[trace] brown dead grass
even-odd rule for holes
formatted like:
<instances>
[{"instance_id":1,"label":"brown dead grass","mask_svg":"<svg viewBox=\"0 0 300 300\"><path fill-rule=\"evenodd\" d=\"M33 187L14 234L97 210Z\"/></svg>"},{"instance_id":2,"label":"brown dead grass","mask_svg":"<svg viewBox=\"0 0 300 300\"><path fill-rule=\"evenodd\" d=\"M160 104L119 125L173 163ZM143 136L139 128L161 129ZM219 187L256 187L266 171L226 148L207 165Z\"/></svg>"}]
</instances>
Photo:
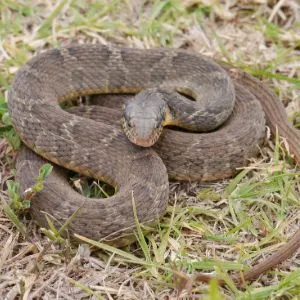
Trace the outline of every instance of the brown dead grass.
<instances>
[{"instance_id":1,"label":"brown dead grass","mask_svg":"<svg viewBox=\"0 0 300 300\"><path fill-rule=\"evenodd\" d=\"M300 42L300 11L298 1L266 1L262 0L250 1L208 1L186 0L179 6L188 10L189 14L169 8L169 14L155 26L153 16L154 1L127 0L119 4L115 1L111 6L107 0L107 12L93 20L93 16L81 25L73 25L76 13L84 15L93 14L92 8L83 1L79 1L77 6L66 0L64 7L57 16L49 21L48 17L56 6L56 1L35 1L30 4L25 1L15 1L37 8L36 13L27 17L20 16L20 11L11 7L1 11L2 17L9 16L22 24L22 31L17 33L8 33L5 40L0 40L0 61L2 73L7 75L8 82L22 62L32 56L34 52L58 44L65 44L76 41L81 42L106 43L111 42L138 47L154 47L171 43L175 47L187 48L217 58L225 59L235 65L252 69L266 69L271 73L285 75L290 78L299 78L300 72L299 48ZM72 247L67 242L62 247L51 243L28 216L22 217L27 229L28 236L25 240L0 208L0 299L176 299L177 292L169 280L164 281L159 277L149 280L147 276L143 279L143 267L117 260L105 251L98 251L92 254L87 246ZM185 251L190 251L190 258L195 259L200 256L223 259L233 261L238 257L239 249L251 244L258 245L257 237L244 231L239 236L236 245L222 241L218 242L205 238L198 232L185 228L180 239L169 238L168 257L172 260L182 247L181 240L184 239ZM214 214L223 213L228 200L222 199L213 200L204 197L200 205L197 196L203 184L185 184L171 183L171 205L177 198L177 205L195 205ZM300 110L300 91L290 81L263 76L263 80L278 92L280 100L284 102L290 118ZM1 198L8 202L5 181L13 178L15 153L4 139L0 143L1 179ZM299 204L289 211L285 219L286 225L277 238L278 243L267 244L265 254L275 251L285 235L290 236L299 226ZM251 164L254 169L253 176L261 176L273 155L273 143L269 141L269 146L262 150L262 156ZM251 286L256 287L276 285L280 279L279 273L272 272L262 276ZM296 255L280 266L282 276L286 276L300 265L300 256ZM206 222L211 233L219 236L226 227L228 215L224 214L224 218L214 223ZM232 290L222 289L221 299L239 298ZM222 182L204 186L213 188L216 192L222 191L228 182ZM207 294L207 288L204 284L198 288L194 299L198 299ZM209 12L193 13L201 6L209 6L214 3ZM139 254L139 245L133 245L128 251ZM37 31L44 27L48 32L44 35L39 36ZM20 63L7 63L12 59L17 59L20 54ZM268 228L261 228L260 235L268 234ZM275 24L277 29L270 29L268 24ZM6 87L2 84L2 92L6 94ZM249 299L247 293L238 295ZM286 298L290 298L289 292L283 293ZM45 20L50 22L50 27L45 24ZM299 192L299 182L295 189ZM263 19L270 22L265 25ZM20 42L23 46L19 50Z\"/></svg>"}]
</instances>

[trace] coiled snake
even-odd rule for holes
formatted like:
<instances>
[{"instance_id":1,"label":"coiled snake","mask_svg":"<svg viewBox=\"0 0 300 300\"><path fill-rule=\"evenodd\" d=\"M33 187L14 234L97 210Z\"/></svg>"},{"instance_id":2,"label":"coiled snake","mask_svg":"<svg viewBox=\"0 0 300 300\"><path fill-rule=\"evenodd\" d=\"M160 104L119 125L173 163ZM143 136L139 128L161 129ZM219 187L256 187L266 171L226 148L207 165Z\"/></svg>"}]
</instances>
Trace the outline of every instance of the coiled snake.
<instances>
[{"instance_id":1,"label":"coiled snake","mask_svg":"<svg viewBox=\"0 0 300 300\"><path fill-rule=\"evenodd\" d=\"M57 166L46 180L43 191L37 194L31 204L31 212L42 226L47 226L44 212L54 217L61 225L80 207L75 219L69 226L67 230L98 240L104 240L122 245L128 241L128 236L135 225L133 213L133 199L135 204L138 220L145 223L155 220L164 212L168 201L168 178L180 180L215 180L233 175L238 167L244 166L249 158L256 155L265 135L265 118L273 134L278 127L278 133L286 138L296 159L300 160L300 134L288 123L283 106L270 91L257 80L244 73L216 63L201 55L184 51L167 49L153 49L147 50L111 47L99 45L78 45L48 51L36 56L17 72L9 93L9 112L15 128L26 146L19 157L17 165L17 174L23 191L32 185L40 167L46 159L60 166L106 182L116 187L117 193L108 199L87 199L76 192L70 187L64 170ZM152 148L145 148L135 145L128 140L115 118L114 112L107 108L104 115L96 121L63 110L58 104L78 96L92 94L139 93L135 100L137 104L126 108L127 118L124 123L130 139L139 141L139 145L146 146L145 140L150 136L149 127L161 131L157 124L158 118L163 123L179 126L188 122L187 129L199 124L203 130L213 130L225 121L223 126L211 132L202 134L165 129L158 141ZM284 260L300 247L300 229L289 243L270 258L245 274L245 279L251 279L260 273ZM170 100L163 116L161 108L157 109L163 98L177 98L173 105ZM141 118L143 114L142 106L147 112L149 106L160 115ZM141 138L137 138L130 130L139 126ZM151 101L153 95L159 99ZM147 97L147 105L142 104Z\"/></svg>"}]
</instances>

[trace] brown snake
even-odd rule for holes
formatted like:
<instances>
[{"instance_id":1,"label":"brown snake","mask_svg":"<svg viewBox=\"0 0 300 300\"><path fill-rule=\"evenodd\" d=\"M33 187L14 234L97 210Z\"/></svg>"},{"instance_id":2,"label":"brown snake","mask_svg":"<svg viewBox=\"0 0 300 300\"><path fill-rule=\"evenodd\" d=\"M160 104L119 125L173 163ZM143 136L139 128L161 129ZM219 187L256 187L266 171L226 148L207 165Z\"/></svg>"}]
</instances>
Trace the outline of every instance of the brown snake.
<instances>
[{"instance_id":1,"label":"brown snake","mask_svg":"<svg viewBox=\"0 0 300 300\"><path fill-rule=\"evenodd\" d=\"M93 45L81 45L49 50L33 58L17 72L12 87L9 92L9 111L15 128L26 146L34 151L24 148L18 158L17 173L23 192L34 183L40 167L46 159L63 167L106 182L116 187L117 193L108 199L88 199L74 191L69 184L65 170L57 165L46 180L44 189L35 196L31 204L31 212L41 226L47 226L44 212L54 217L58 224L62 224L79 208L77 215L68 228L69 232L120 245L127 243L135 226L133 211L133 200L136 208L138 220L144 224L153 221L163 214L168 202L168 178L180 180L199 181L214 180L232 176L238 167L245 166L249 158L256 155L265 136L265 119L273 134L278 130L279 134L287 139L290 149L296 160L300 161L300 134L287 120L283 105L261 82L246 74L226 66L220 66L204 56L179 50L161 49L144 50ZM143 148L130 143L119 125L115 122L116 114L109 108L105 108L105 114L94 120L62 110L58 104L81 95L94 94L135 93L158 86L194 97L194 90L199 91L194 98L200 97L200 101L183 100L181 118L186 119L198 115L209 123L215 118L223 121L230 116L223 126L212 132L202 134L165 129L157 143L151 148ZM295 236L276 253L243 275L244 280L250 280L286 259L300 247L300 229ZM226 99L230 100L235 93L236 101L232 114L226 107ZM241 277L237 275L234 280L240 281ZM191 106L197 110L192 111Z\"/></svg>"}]
</instances>

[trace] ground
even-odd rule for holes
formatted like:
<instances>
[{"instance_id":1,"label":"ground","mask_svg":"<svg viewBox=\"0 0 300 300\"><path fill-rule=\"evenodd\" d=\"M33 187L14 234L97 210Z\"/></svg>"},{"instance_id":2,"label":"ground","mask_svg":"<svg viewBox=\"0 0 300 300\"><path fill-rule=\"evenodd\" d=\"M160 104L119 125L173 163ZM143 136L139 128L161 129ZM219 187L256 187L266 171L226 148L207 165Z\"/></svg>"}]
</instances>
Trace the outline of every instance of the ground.
<instances>
[{"instance_id":1,"label":"ground","mask_svg":"<svg viewBox=\"0 0 300 300\"><path fill-rule=\"evenodd\" d=\"M300 89L300 8L297 0L277 1L253 0L234 1L168 0L162 1L130 0L122 1L46 0L2 0L0 4L0 111L2 118L0 130L1 186L0 223L0 299L177 299L298 299L300 292L300 256L296 254L276 268L271 270L243 288L235 286L229 279L227 272L239 270L263 259L275 251L290 238L300 225L300 192L299 173L292 161L283 150L284 139L278 139L276 143L268 136L259 156L234 179L210 184L192 183L171 183L170 205L158 228L145 238L140 233L138 242L121 250L103 244L84 241L78 246L70 244L68 239L62 239L54 229L50 232L41 231L23 208L18 207L18 194L14 180L14 166L19 140L12 128L7 113L7 92L17 69L36 53L50 47L65 45L73 42L112 43L137 47L169 47L184 48L226 61L258 77L274 90L285 106L290 119L299 129ZM213 272L228 280L228 286L220 287L213 281L208 285L194 282L190 279L195 272Z\"/></svg>"}]
</instances>

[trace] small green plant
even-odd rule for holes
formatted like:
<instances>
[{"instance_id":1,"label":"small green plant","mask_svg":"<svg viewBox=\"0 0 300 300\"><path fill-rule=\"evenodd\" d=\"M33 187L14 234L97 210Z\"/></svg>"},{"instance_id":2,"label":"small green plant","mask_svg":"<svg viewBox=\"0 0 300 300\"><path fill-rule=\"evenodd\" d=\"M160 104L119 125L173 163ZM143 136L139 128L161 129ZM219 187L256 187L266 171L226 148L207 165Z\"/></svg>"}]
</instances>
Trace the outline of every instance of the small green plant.
<instances>
[{"instance_id":1,"label":"small green plant","mask_svg":"<svg viewBox=\"0 0 300 300\"><path fill-rule=\"evenodd\" d=\"M53 167L51 164L47 163L46 163L39 169L39 173L36 179L36 183L31 187L27 189L24 193L24 198L28 200L32 199L36 193L37 193L43 190L44 186L44 180L51 174Z\"/></svg>"},{"instance_id":2,"label":"small green plant","mask_svg":"<svg viewBox=\"0 0 300 300\"><path fill-rule=\"evenodd\" d=\"M18 149L20 146L21 142L19 137L13 127L8 112L8 107L4 97L0 92L0 119L1 117L0 126L0 137L6 139L12 147L14 149Z\"/></svg>"},{"instance_id":3,"label":"small green plant","mask_svg":"<svg viewBox=\"0 0 300 300\"><path fill-rule=\"evenodd\" d=\"M116 191L114 187L104 182L85 176L80 176L79 174L71 172L70 180L69 180L71 184L77 192L78 192L84 196L90 198L107 198L114 195Z\"/></svg>"},{"instance_id":4,"label":"small green plant","mask_svg":"<svg viewBox=\"0 0 300 300\"><path fill-rule=\"evenodd\" d=\"M25 191L23 200L20 193L20 186L18 182L11 180L6 181L7 188L7 192L9 197L9 201L8 203L2 199L3 208L5 212L8 217L14 224L22 234L25 238L26 234L26 228L20 219L19 216L30 208L30 202L34 195L42 190L44 186L44 182L45 178L49 176L52 170L52 165L48 164L44 164L40 169L35 184L31 187Z\"/></svg>"},{"instance_id":5,"label":"small green plant","mask_svg":"<svg viewBox=\"0 0 300 300\"><path fill-rule=\"evenodd\" d=\"M41 228L41 231L49 238L51 242L57 242L61 244L61 245L65 244L66 240L62 237L62 233L65 233L69 225L76 217L81 208L85 203L84 201L83 204L74 211L74 212L59 229L57 229L54 223L55 218L49 215L45 214L45 217L47 221L49 229L45 228Z\"/></svg>"},{"instance_id":6,"label":"small green plant","mask_svg":"<svg viewBox=\"0 0 300 300\"><path fill-rule=\"evenodd\" d=\"M19 218L20 211L23 211L24 209L29 207L30 203L28 202L22 202L21 199L19 191L19 185L17 182L13 181L7 181L8 193L10 200L9 204L8 202L7 204L5 200L1 198L3 209L7 216L17 228L25 238L26 236L26 228L25 226Z\"/></svg>"}]
</instances>

